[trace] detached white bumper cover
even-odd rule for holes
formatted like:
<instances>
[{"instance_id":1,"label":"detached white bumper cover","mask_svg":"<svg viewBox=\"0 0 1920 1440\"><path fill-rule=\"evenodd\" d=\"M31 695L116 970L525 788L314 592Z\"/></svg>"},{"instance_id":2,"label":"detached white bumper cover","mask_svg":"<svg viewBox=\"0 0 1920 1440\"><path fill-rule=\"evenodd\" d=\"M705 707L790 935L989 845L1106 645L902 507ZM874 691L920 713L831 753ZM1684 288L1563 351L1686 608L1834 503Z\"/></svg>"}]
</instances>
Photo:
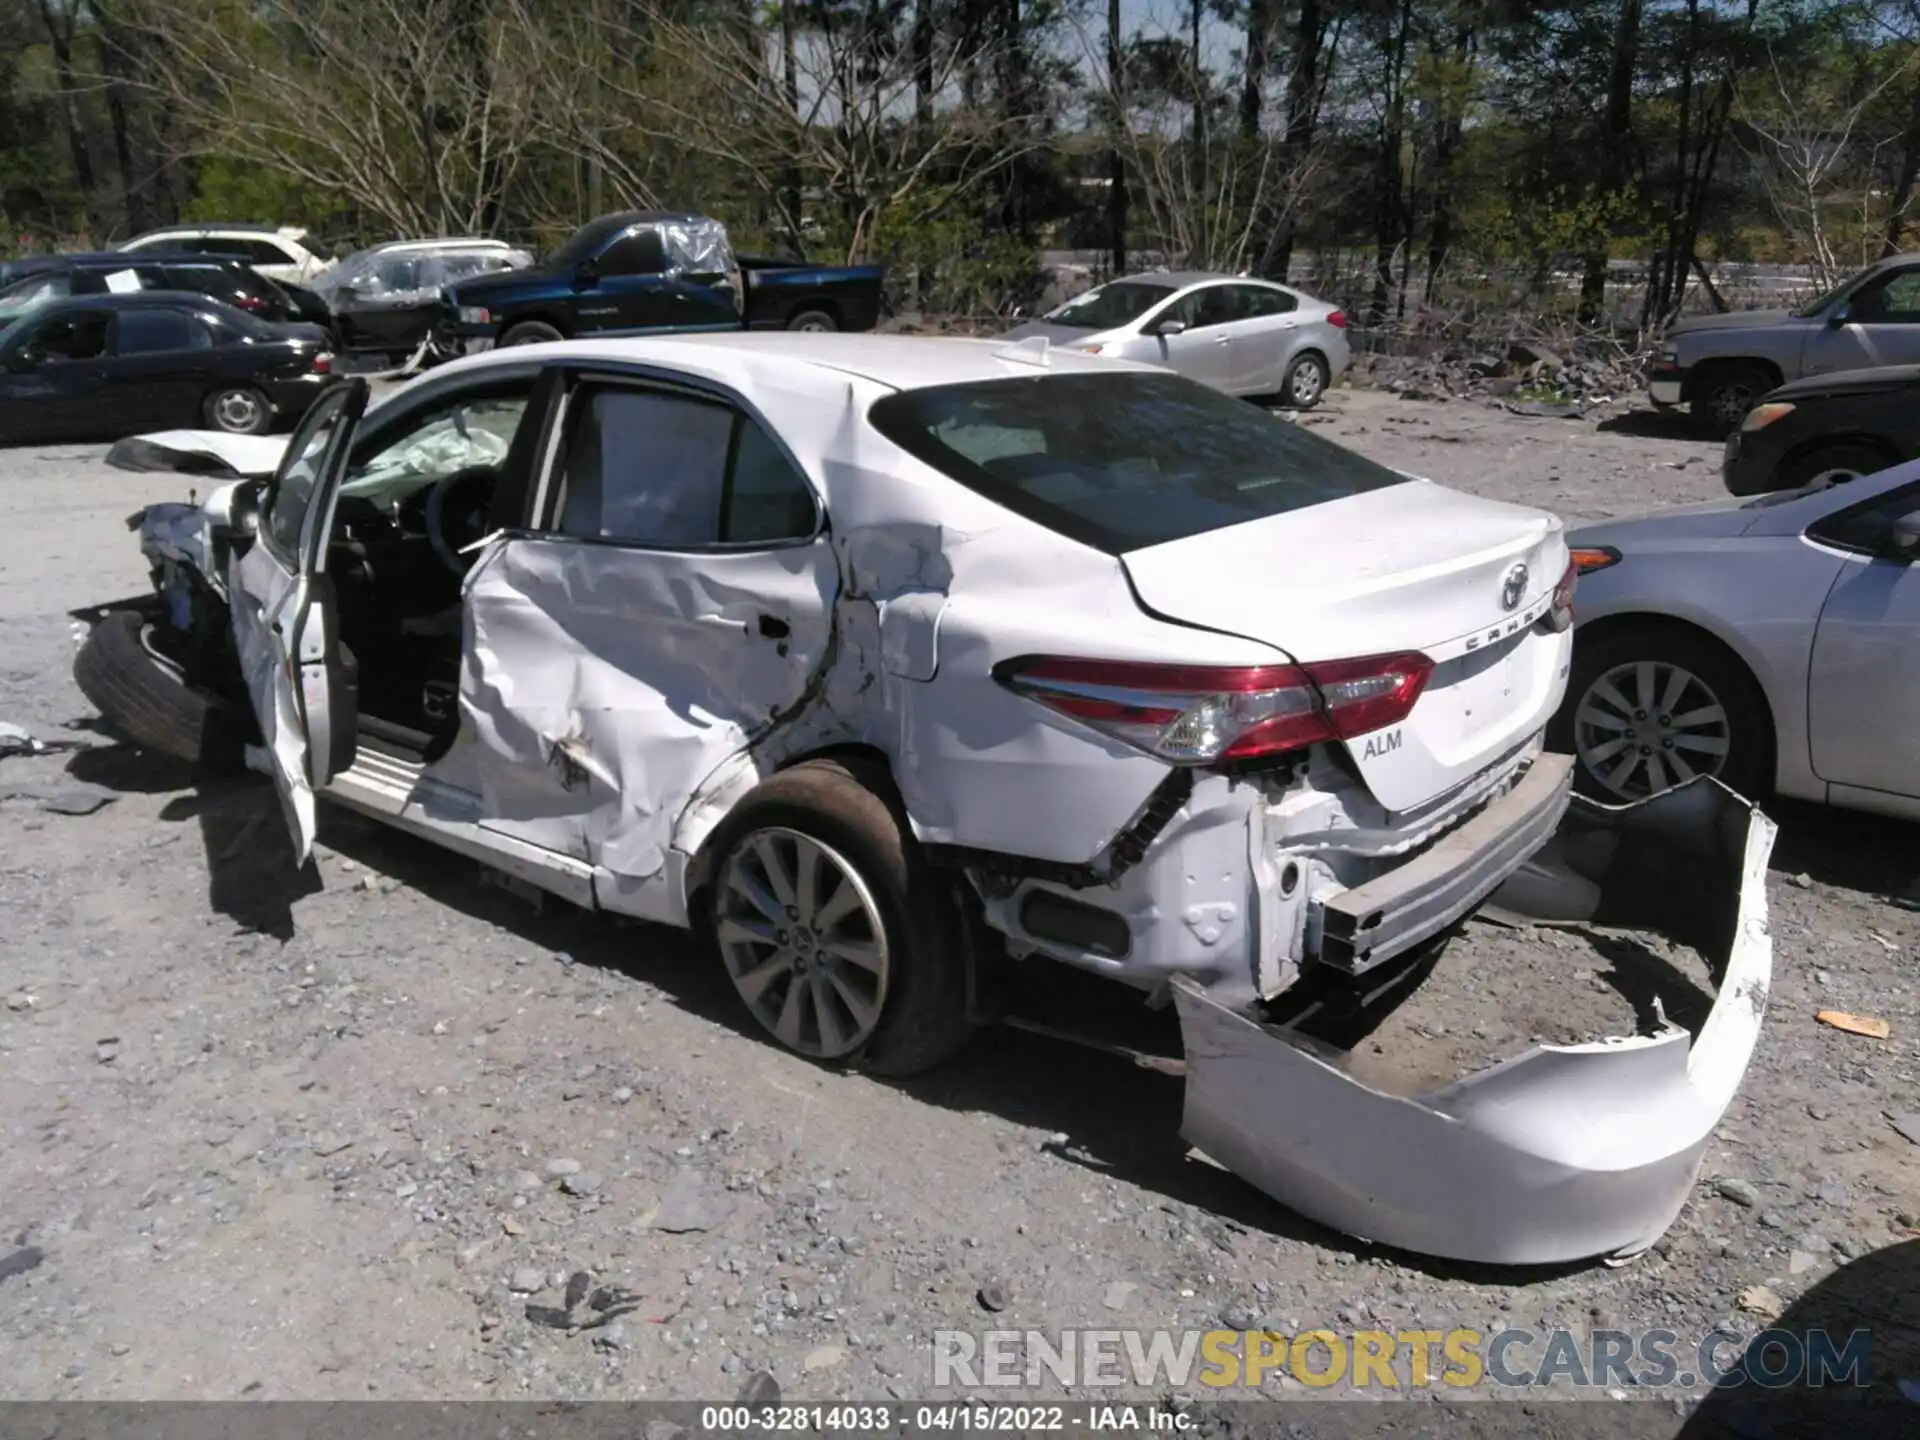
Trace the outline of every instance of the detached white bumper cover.
<instances>
[{"instance_id":1,"label":"detached white bumper cover","mask_svg":"<svg viewBox=\"0 0 1920 1440\"><path fill-rule=\"evenodd\" d=\"M1542 1264L1637 1252L1657 1240L1684 1208L1706 1143L1731 1102L1756 1045L1772 972L1764 883L1776 826L1717 781L1702 780L1639 804L1610 809L1576 797L1550 844L1493 895L1490 905L1532 919L1658 930L1699 951L1717 978L1715 1001L1697 1036L1669 1023L1653 1034L1568 1046L1542 1046L1411 1099L1370 1089L1337 1067L1338 1056L1220 1005L1184 979L1175 986L1187 1057L1184 1136L1196 1148L1309 1218L1369 1240L1438 1256L1489 1263Z\"/></svg>"}]
</instances>

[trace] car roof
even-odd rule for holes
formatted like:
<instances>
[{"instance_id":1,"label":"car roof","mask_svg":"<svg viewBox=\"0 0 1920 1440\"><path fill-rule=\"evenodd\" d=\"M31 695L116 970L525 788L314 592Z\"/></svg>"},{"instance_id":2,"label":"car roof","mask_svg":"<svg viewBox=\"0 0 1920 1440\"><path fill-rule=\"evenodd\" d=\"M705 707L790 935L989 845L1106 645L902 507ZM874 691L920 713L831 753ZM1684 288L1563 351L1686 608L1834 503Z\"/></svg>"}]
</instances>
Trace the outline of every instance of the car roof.
<instances>
[{"instance_id":1,"label":"car roof","mask_svg":"<svg viewBox=\"0 0 1920 1440\"><path fill-rule=\"evenodd\" d=\"M1030 341L837 333L769 332L708 332L627 338L562 341L539 347L539 356L572 361L645 364L677 369L723 383L744 379L748 364L758 369L770 361L799 374L854 376L898 391L990 380L1076 373L1112 373L1115 369L1160 370L1142 363L1103 359L1056 347L1046 349L1044 364L1034 363L1040 349ZM455 361L433 373L532 360L536 356L523 346Z\"/></svg>"},{"instance_id":2,"label":"car roof","mask_svg":"<svg viewBox=\"0 0 1920 1440\"><path fill-rule=\"evenodd\" d=\"M223 232L268 236L297 241L308 232L299 227L284 227L255 223L240 222L192 223L157 227L132 238L145 239L161 235L202 235Z\"/></svg>"},{"instance_id":3,"label":"car roof","mask_svg":"<svg viewBox=\"0 0 1920 1440\"><path fill-rule=\"evenodd\" d=\"M516 248L506 241L487 237L446 237L433 239L393 241L377 244L355 253L372 254L415 249L473 249L482 248L506 250Z\"/></svg>"},{"instance_id":4,"label":"car roof","mask_svg":"<svg viewBox=\"0 0 1920 1440\"><path fill-rule=\"evenodd\" d=\"M74 296L55 302L47 308L90 310L113 310L151 308L162 306L177 308L184 305L197 309L232 309L202 293L193 291L141 290L118 293Z\"/></svg>"}]
</instances>

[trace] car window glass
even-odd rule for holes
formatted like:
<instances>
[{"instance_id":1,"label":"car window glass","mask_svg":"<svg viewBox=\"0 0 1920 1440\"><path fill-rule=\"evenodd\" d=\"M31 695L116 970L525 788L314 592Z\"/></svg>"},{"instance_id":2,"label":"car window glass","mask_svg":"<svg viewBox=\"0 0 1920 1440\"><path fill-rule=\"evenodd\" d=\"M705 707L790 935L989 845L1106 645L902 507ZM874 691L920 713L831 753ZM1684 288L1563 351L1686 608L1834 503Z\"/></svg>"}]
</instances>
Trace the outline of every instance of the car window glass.
<instances>
[{"instance_id":1,"label":"car window glass","mask_svg":"<svg viewBox=\"0 0 1920 1440\"><path fill-rule=\"evenodd\" d=\"M1845 549L1880 555L1890 555L1893 526L1901 519L1920 509L1920 485L1902 487L1862 504L1830 514L1808 527L1808 536Z\"/></svg>"},{"instance_id":2,"label":"car window glass","mask_svg":"<svg viewBox=\"0 0 1920 1440\"><path fill-rule=\"evenodd\" d=\"M31 340L31 349L38 356L56 363L96 359L104 355L106 350L109 318L106 313L86 313L53 317L43 324Z\"/></svg>"},{"instance_id":3,"label":"car window glass","mask_svg":"<svg viewBox=\"0 0 1920 1440\"><path fill-rule=\"evenodd\" d=\"M71 293L71 278L65 275L43 275L28 278L0 293L0 319L12 320L59 299L67 298Z\"/></svg>"},{"instance_id":4,"label":"car window glass","mask_svg":"<svg viewBox=\"0 0 1920 1440\"><path fill-rule=\"evenodd\" d=\"M251 264L284 266L298 264L283 248L268 240L236 239L217 243L217 253L237 255Z\"/></svg>"},{"instance_id":5,"label":"car window glass","mask_svg":"<svg viewBox=\"0 0 1920 1440\"><path fill-rule=\"evenodd\" d=\"M1265 318L1290 313L1297 308L1297 301L1294 296L1283 290L1266 286L1239 286L1234 288L1238 295L1242 319Z\"/></svg>"},{"instance_id":6,"label":"car window glass","mask_svg":"<svg viewBox=\"0 0 1920 1440\"><path fill-rule=\"evenodd\" d=\"M1154 306L1164 301L1170 293L1170 287L1148 283L1120 281L1099 287L1063 304L1045 317L1048 323L1079 328L1102 330L1128 324L1142 317Z\"/></svg>"},{"instance_id":7,"label":"car window glass","mask_svg":"<svg viewBox=\"0 0 1920 1440\"><path fill-rule=\"evenodd\" d=\"M457 253L440 257L443 279L441 283L450 283L477 275L490 273L507 268L504 257L487 253Z\"/></svg>"},{"instance_id":8,"label":"car window glass","mask_svg":"<svg viewBox=\"0 0 1920 1440\"><path fill-rule=\"evenodd\" d=\"M566 450L558 509L560 533L578 537L619 540L665 548L700 547L716 542L733 425L733 413L725 406L690 397L655 391L609 389L592 392L578 408Z\"/></svg>"},{"instance_id":9,"label":"car window glass","mask_svg":"<svg viewBox=\"0 0 1920 1440\"><path fill-rule=\"evenodd\" d=\"M1849 319L1855 323L1876 323L1905 324L1920 323L1920 270L1909 269L1898 271L1864 288L1848 301Z\"/></svg>"},{"instance_id":10,"label":"car window glass","mask_svg":"<svg viewBox=\"0 0 1920 1440\"><path fill-rule=\"evenodd\" d=\"M211 337L197 319L185 311L170 309L127 310L119 315L115 327L115 353L123 356L152 353L186 351L211 348Z\"/></svg>"},{"instance_id":11,"label":"car window glass","mask_svg":"<svg viewBox=\"0 0 1920 1440\"><path fill-rule=\"evenodd\" d=\"M810 538L816 528L817 512L813 490L789 458L756 421L740 416L721 539L732 544L766 544Z\"/></svg>"},{"instance_id":12,"label":"car window glass","mask_svg":"<svg viewBox=\"0 0 1920 1440\"><path fill-rule=\"evenodd\" d=\"M1309 431L1218 392L1172 374L1128 373L995 380L904 391L877 402L870 413L875 428L911 454L990 500L1085 545L1116 554L1408 482L1405 477Z\"/></svg>"},{"instance_id":13,"label":"car window glass","mask_svg":"<svg viewBox=\"0 0 1920 1440\"><path fill-rule=\"evenodd\" d=\"M429 407L407 424L401 433L373 436L356 449L340 493L389 506L443 478L469 468L502 466L528 407L533 383L530 379L508 387L495 387L483 393L467 393Z\"/></svg>"},{"instance_id":14,"label":"car window glass","mask_svg":"<svg viewBox=\"0 0 1920 1440\"><path fill-rule=\"evenodd\" d=\"M1198 318L1194 328L1203 328L1232 322L1242 318L1239 302L1241 287L1217 285L1198 292Z\"/></svg>"},{"instance_id":15,"label":"car window glass","mask_svg":"<svg viewBox=\"0 0 1920 1440\"><path fill-rule=\"evenodd\" d=\"M311 503L329 440L341 424L344 407L338 405L299 443L300 448L284 465L267 499L263 523L271 548L284 560L297 564L303 522Z\"/></svg>"},{"instance_id":16,"label":"car window glass","mask_svg":"<svg viewBox=\"0 0 1920 1440\"><path fill-rule=\"evenodd\" d=\"M665 252L663 243L657 231L647 228L626 235L602 252L597 261L598 272L604 276L613 276L661 273L665 267Z\"/></svg>"},{"instance_id":17,"label":"car window glass","mask_svg":"<svg viewBox=\"0 0 1920 1440\"><path fill-rule=\"evenodd\" d=\"M381 259L365 287L367 295L376 296L413 291L421 287L421 261L419 257L400 256Z\"/></svg>"}]
</instances>

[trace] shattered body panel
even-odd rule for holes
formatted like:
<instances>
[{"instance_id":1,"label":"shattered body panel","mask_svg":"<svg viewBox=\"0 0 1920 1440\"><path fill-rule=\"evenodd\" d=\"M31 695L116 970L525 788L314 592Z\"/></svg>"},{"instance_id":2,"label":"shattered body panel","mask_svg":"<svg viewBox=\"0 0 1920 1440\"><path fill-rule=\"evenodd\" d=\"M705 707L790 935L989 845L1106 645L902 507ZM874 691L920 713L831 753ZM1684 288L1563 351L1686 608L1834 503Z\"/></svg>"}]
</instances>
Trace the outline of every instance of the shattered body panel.
<instances>
[{"instance_id":1,"label":"shattered body panel","mask_svg":"<svg viewBox=\"0 0 1920 1440\"><path fill-rule=\"evenodd\" d=\"M1696 1035L1664 1021L1654 1032L1583 1045L1540 1046L1429 1094L1401 1097L1369 1088L1344 1071L1340 1052L1223 1004L1189 981L1174 985L1188 1060L1183 1136L1208 1156L1310 1218L1368 1240L1455 1259L1510 1264L1552 1263L1637 1252L1656 1241L1682 1210L1707 1141L1732 1101L1758 1037L1772 974L1764 884L1775 826L1717 781L1703 780L1633 806L1613 810L1577 798L1553 845L1495 894L1492 904L1535 919L1649 928L1695 946L1711 962L1718 986L1713 1007Z\"/></svg>"}]
</instances>

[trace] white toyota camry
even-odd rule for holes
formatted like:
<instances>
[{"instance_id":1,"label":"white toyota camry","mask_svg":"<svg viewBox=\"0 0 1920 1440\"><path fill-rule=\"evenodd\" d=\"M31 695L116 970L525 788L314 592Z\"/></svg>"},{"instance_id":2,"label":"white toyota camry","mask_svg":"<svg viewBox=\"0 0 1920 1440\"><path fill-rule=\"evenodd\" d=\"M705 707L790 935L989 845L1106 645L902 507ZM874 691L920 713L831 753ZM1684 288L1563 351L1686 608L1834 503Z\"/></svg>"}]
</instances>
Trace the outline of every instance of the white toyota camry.
<instances>
[{"instance_id":1,"label":"white toyota camry","mask_svg":"<svg viewBox=\"0 0 1920 1440\"><path fill-rule=\"evenodd\" d=\"M288 442L178 432L121 442L118 464L230 475L204 504L149 506L139 523L160 596L97 616L75 670L93 701L145 743L206 759L247 745L277 780L302 858L314 839L316 796L353 807L587 906L709 931L743 1004L775 1040L804 1055L902 1073L933 1066L966 1040L983 965L1056 961L1102 973L1178 1007L1186 1049L1187 1135L1199 1148L1312 1217L1388 1243L1483 1260L1545 1261L1641 1248L1669 1225L1755 1043L1770 963L1759 884L1771 827L1712 782L1616 812L1569 800L1570 762L1540 745L1568 676L1573 571L1558 520L1407 477L1177 375L1021 342L731 334L567 343L489 353L430 373L370 410L360 381L327 392ZM1384 1095L1348 1075L1335 1048L1276 1018L1271 1002L1308 979L1377 990L1431 962L1439 941L1498 889L1503 905L1557 918L1665 925L1709 955L1721 997L1697 1034L1669 1024L1594 1045L1542 1046L1424 1095ZM1650 887L1626 869L1692 876L1682 916L1633 912Z\"/></svg>"}]
</instances>

